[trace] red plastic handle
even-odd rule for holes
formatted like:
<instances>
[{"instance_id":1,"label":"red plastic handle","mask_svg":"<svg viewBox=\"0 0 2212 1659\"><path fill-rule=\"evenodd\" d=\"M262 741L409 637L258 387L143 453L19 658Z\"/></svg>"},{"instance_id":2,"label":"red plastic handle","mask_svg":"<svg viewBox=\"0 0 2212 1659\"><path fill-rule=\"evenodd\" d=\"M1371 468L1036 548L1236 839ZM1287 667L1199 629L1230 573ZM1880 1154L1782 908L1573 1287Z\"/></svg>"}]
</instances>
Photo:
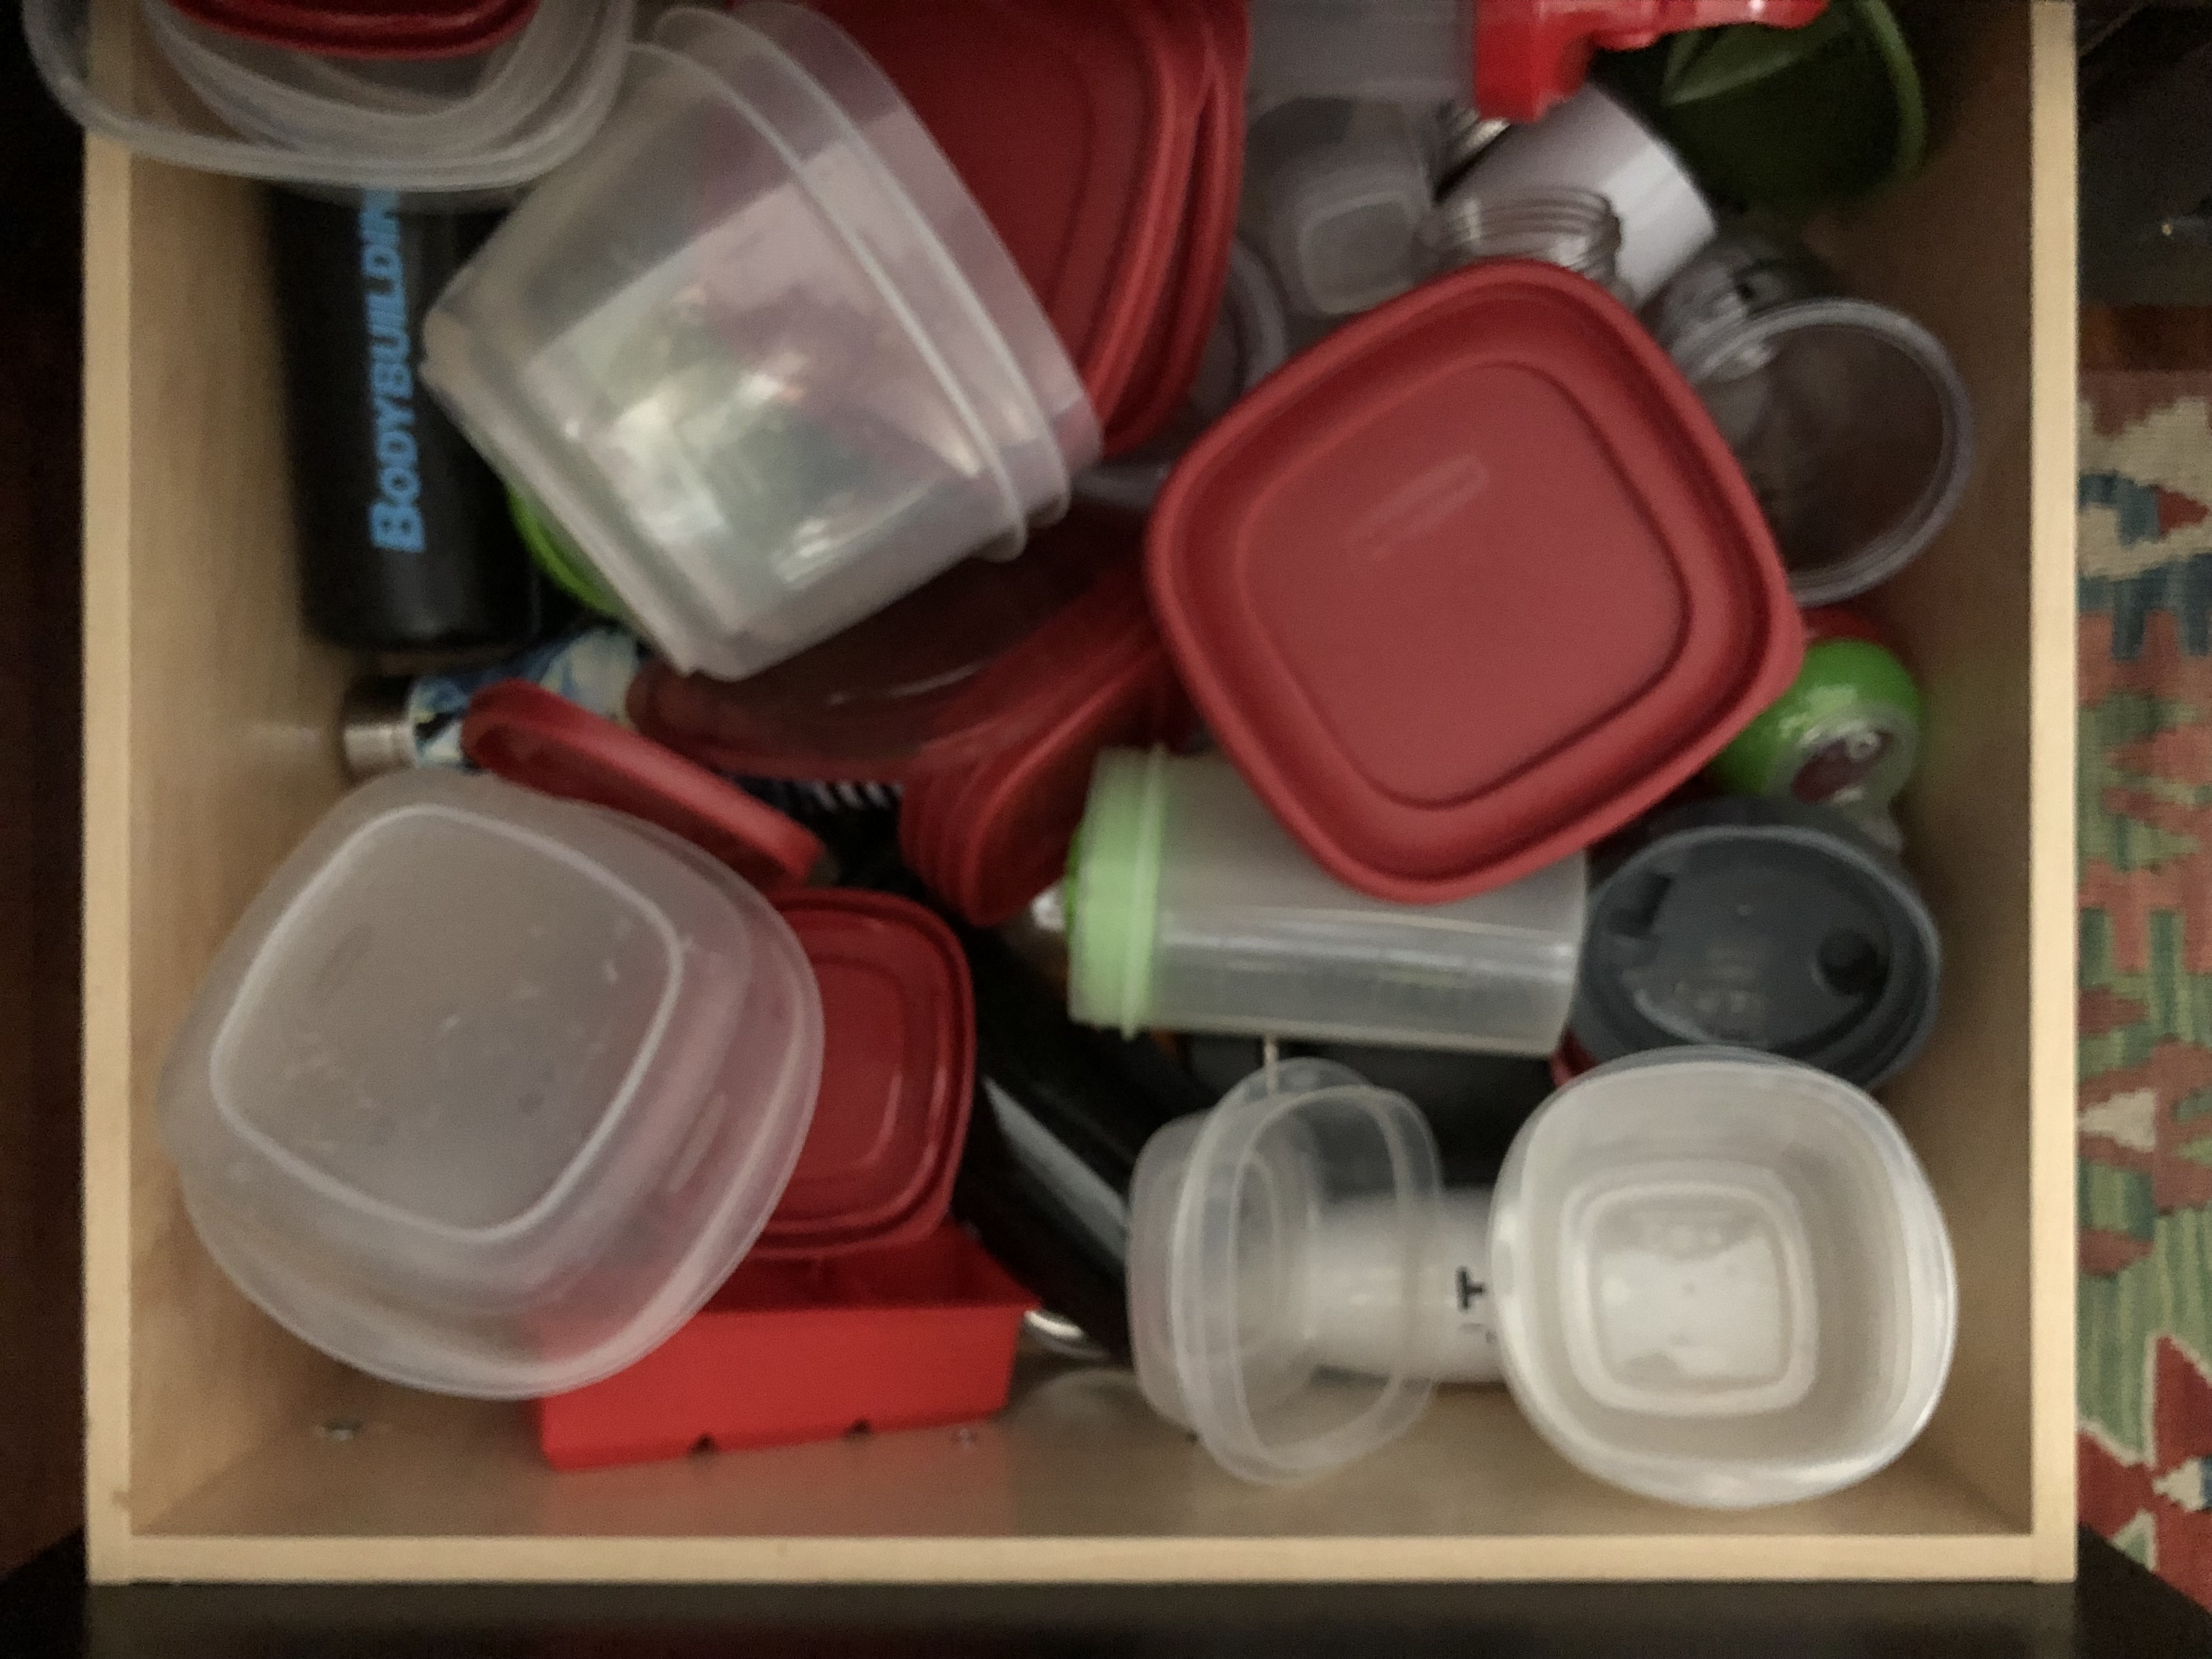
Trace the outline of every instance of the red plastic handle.
<instances>
[{"instance_id":1,"label":"red plastic handle","mask_svg":"<svg viewBox=\"0 0 2212 1659\"><path fill-rule=\"evenodd\" d=\"M1824 14L1828 0L1475 0L1475 106L1483 115L1516 122L1534 122L1581 87L1595 49L1632 50L1648 46L1664 34L1749 22L1782 28L1803 27Z\"/></svg>"}]
</instances>

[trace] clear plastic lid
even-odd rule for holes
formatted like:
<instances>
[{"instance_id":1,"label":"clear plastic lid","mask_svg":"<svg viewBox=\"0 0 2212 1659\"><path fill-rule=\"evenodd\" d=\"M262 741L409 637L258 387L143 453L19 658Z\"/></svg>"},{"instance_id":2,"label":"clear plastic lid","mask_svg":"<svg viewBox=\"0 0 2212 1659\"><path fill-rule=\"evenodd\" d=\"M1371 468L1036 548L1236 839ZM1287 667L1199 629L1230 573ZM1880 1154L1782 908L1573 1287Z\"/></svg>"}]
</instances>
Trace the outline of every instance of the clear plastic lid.
<instances>
[{"instance_id":1,"label":"clear plastic lid","mask_svg":"<svg viewBox=\"0 0 2212 1659\"><path fill-rule=\"evenodd\" d=\"M1207 1114L1176 1121L1147 1143L1133 1179L1127 1278L1133 1354L1140 1388L1157 1412L1194 1431L1222 1467L1246 1480L1277 1484L1315 1477L1366 1455L1403 1433L1421 1414L1431 1393L1420 1287L1438 1217L1440 1176L1433 1136L1413 1104L1331 1062L1301 1059L1255 1073ZM1354 1261L1332 1248L1332 1222L1352 1220L1362 1242ZM1355 1341L1344 1339L1347 1316L1360 1327Z\"/></svg>"},{"instance_id":2,"label":"clear plastic lid","mask_svg":"<svg viewBox=\"0 0 2212 1659\"><path fill-rule=\"evenodd\" d=\"M1277 110L1254 125L1249 134L1243 228L1266 252L1292 313L1340 317L1369 310L1412 287L1422 275L1419 233L1433 202L1432 162L1407 112L1395 103L1305 99Z\"/></svg>"},{"instance_id":3,"label":"clear plastic lid","mask_svg":"<svg viewBox=\"0 0 2212 1659\"><path fill-rule=\"evenodd\" d=\"M1925 1176L1894 1123L1861 1091L1809 1067L1737 1050L1685 1049L1620 1060L1576 1079L1544 1106L1518 1135L1496 1188L1489 1267L1507 1376L1517 1403L1553 1446L1588 1473L1647 1496L1695 1505L1733 1509L1808 1499L1862 1480L1901 1455L1935 1410L1956 1339L1957 1287L1948 1232Z\"/></svg>"},{"instance_id":4,"label":"clear plastic lid","mask_svg":"<svg viewBox=\"0 0 2212 1659\"><path fill-rule=\"evenodd\" d=\"M552 800L492 779L421 771L375 781L340 802L272 877L216 957L168 1057L160 1089L161 1123L201 1238L240 1288L301 1339L377 1376L440 1392L488 1398L526 1398L580 1387L641 1358L710 1296L764 1225L795 1164L811 1118L822 1055L820 998L799 941L764 900L721 866L665 833L601 809Z\"/></svg>"},{"instance_id":5,"label":"clear plastic lid","mask_svg":"<svg viewBox=\"0 0 2212 1659\"><path fill-rule=\"evenodd\" d=\"M634 48L621 100L601 142L532 194L442 295L424 324L424 375L481 450L560 523L667 659L733 680L773 665L881 608L967 555L1018 531L1024 516L997 453L930 331L812 186L796 153L725 79L686 56L648 45Z\"/></svg>"},{"instance_id":6,"label":"clear plastic lid","mask_svg":"<svg viewBox=\"0 0 2212 1659\"><path fill-rule=\"evenodd\" d=\"M632 0L541 6L523 36L489 53L473 68L477 89L497 86L495 101L458 114L441 88L467 88L470 70L392 64L334 65L245 42L225 42L147 0L148 11L82 0L24 0L23 28L40 75L53 95L86 130L173 165L326 190L393 190L413 195L471 199L509 191L550 172L584 146L615 100L633 15ZM156 35L175 41L191 39L205 49L186 58L191 76L166 55ZM421 131L408 117L413 97L437 101L445 112L414 108L429 122ZM539 56L567 40L568 55L556 74ZM270 67L289 58L301 60L289 75ZM345 106L357 97L362 108L350 121Z\"/></svg>"}]
</instances>

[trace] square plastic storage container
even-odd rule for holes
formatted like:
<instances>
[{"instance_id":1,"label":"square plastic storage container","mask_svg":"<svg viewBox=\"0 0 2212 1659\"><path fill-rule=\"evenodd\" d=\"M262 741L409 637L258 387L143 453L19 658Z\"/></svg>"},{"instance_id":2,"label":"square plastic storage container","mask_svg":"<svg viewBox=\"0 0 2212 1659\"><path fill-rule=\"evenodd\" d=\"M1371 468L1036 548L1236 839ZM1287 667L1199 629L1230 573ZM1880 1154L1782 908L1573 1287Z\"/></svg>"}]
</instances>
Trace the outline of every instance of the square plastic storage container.
<instances>
[{"instance_id":1,"label":"square plastic storage container","mask_svg":"<svg viewBox=\"0 0 2212 1659\"><path fill-rule=\"evenodd\" d=\"M2073 1562L2075 145L2072 9L2042 0L1927 0L1905 9L1938 94L1929 169L1896 192L1812 234L1857 294L1919 316L1956 359L1983 425L1982 458L1949 529L1878 599L1879 621L1930 687L1926 764L1899 807L1907 843L1954 964L1936 1030L1882 1098L1929 1174L1956 1249L1961 1304L1952 1376L1926 1430L1902 1459L1863 1486L1800 1505L1716 1514L1629 1496L1573 1471L1498 1390L1448 1390L1406 1437L1340 1475L1304 1488L1255 1492L1146 1408L1128 1376L1021 1368L1010 1410L992 1422L567 1476L545 1467L524 1406L439 1399L370 1382L293 1339L234 1291L192 1237L155 1117L157 1069L204 973L254 894L344 788L331 727L355 662L304 637L297 623L275 340L254 189L89 146L86 230L86 1033L88 1531L94 1579L897 1580L901 1582L1653 1578L2064 1578ZM102 22L127 23L136 7L106 0Z\"/></svg>"}]
</instances>

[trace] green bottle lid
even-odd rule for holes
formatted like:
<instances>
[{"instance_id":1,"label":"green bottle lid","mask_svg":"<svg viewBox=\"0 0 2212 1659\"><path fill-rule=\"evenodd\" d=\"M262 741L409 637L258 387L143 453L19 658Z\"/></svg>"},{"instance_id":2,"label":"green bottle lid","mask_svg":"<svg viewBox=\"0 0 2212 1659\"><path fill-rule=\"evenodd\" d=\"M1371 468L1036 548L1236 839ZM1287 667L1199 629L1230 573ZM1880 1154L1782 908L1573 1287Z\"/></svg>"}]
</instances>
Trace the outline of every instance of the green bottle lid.
<instances>
[{"instance_id":1,"label":"green bottle lid","mask_svg":"<svg viewBox=\"0 0 2212 1659\"><path fill-rule=\"evenodd\" d=\"M1730 794L1782 799L1868 813L1885 812L1911 778L1918 755L1923 707L1919 689L1898 657L1879 644L1859 639L1832 639L1808 646L1802 670L1789 692L1752 722L1710 766L1708 778Z\"/></svg>"},{"instance_id":2,"label":"green bottle lid","mask_svg":"<svg viewBox=\"0 0 2212 1659\"><path fill-rule=\"evenodd\" d=\"M1069 943L1069 1014L1080 1023L1114 1028L1130 1036L1146 1027L1151 1005L1170 757L1164 749L1107 750L1097 761L1083 822L1072 844L1061 896Z\"/></svg>"}]
</instances>

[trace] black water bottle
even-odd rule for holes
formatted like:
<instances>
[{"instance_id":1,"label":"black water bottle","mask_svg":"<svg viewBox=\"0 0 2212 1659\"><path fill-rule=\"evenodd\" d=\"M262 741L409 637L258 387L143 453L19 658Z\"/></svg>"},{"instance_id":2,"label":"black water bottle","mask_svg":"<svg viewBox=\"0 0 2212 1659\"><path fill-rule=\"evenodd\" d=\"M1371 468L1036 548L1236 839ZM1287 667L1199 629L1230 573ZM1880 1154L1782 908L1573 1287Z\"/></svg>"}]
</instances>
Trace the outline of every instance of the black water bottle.
<instances>
[{"instance_id":1,"label":"black water bottle","mask_svg":"<svg viewBox=\"0 0 2212 1659\"><path fill-rule=\"evenodd\" d=\"M500 481L441 410L417 374L422 319L444 284L498 224L498 216L402 213L391 192L367 192L358 205L328 204L276 191L270 195L270 240L280 323L302 602L308 626L326 641L357 649L390 653L520 647L540 625L539 582L510 518Z\"/></svg>"}]
</instances>

